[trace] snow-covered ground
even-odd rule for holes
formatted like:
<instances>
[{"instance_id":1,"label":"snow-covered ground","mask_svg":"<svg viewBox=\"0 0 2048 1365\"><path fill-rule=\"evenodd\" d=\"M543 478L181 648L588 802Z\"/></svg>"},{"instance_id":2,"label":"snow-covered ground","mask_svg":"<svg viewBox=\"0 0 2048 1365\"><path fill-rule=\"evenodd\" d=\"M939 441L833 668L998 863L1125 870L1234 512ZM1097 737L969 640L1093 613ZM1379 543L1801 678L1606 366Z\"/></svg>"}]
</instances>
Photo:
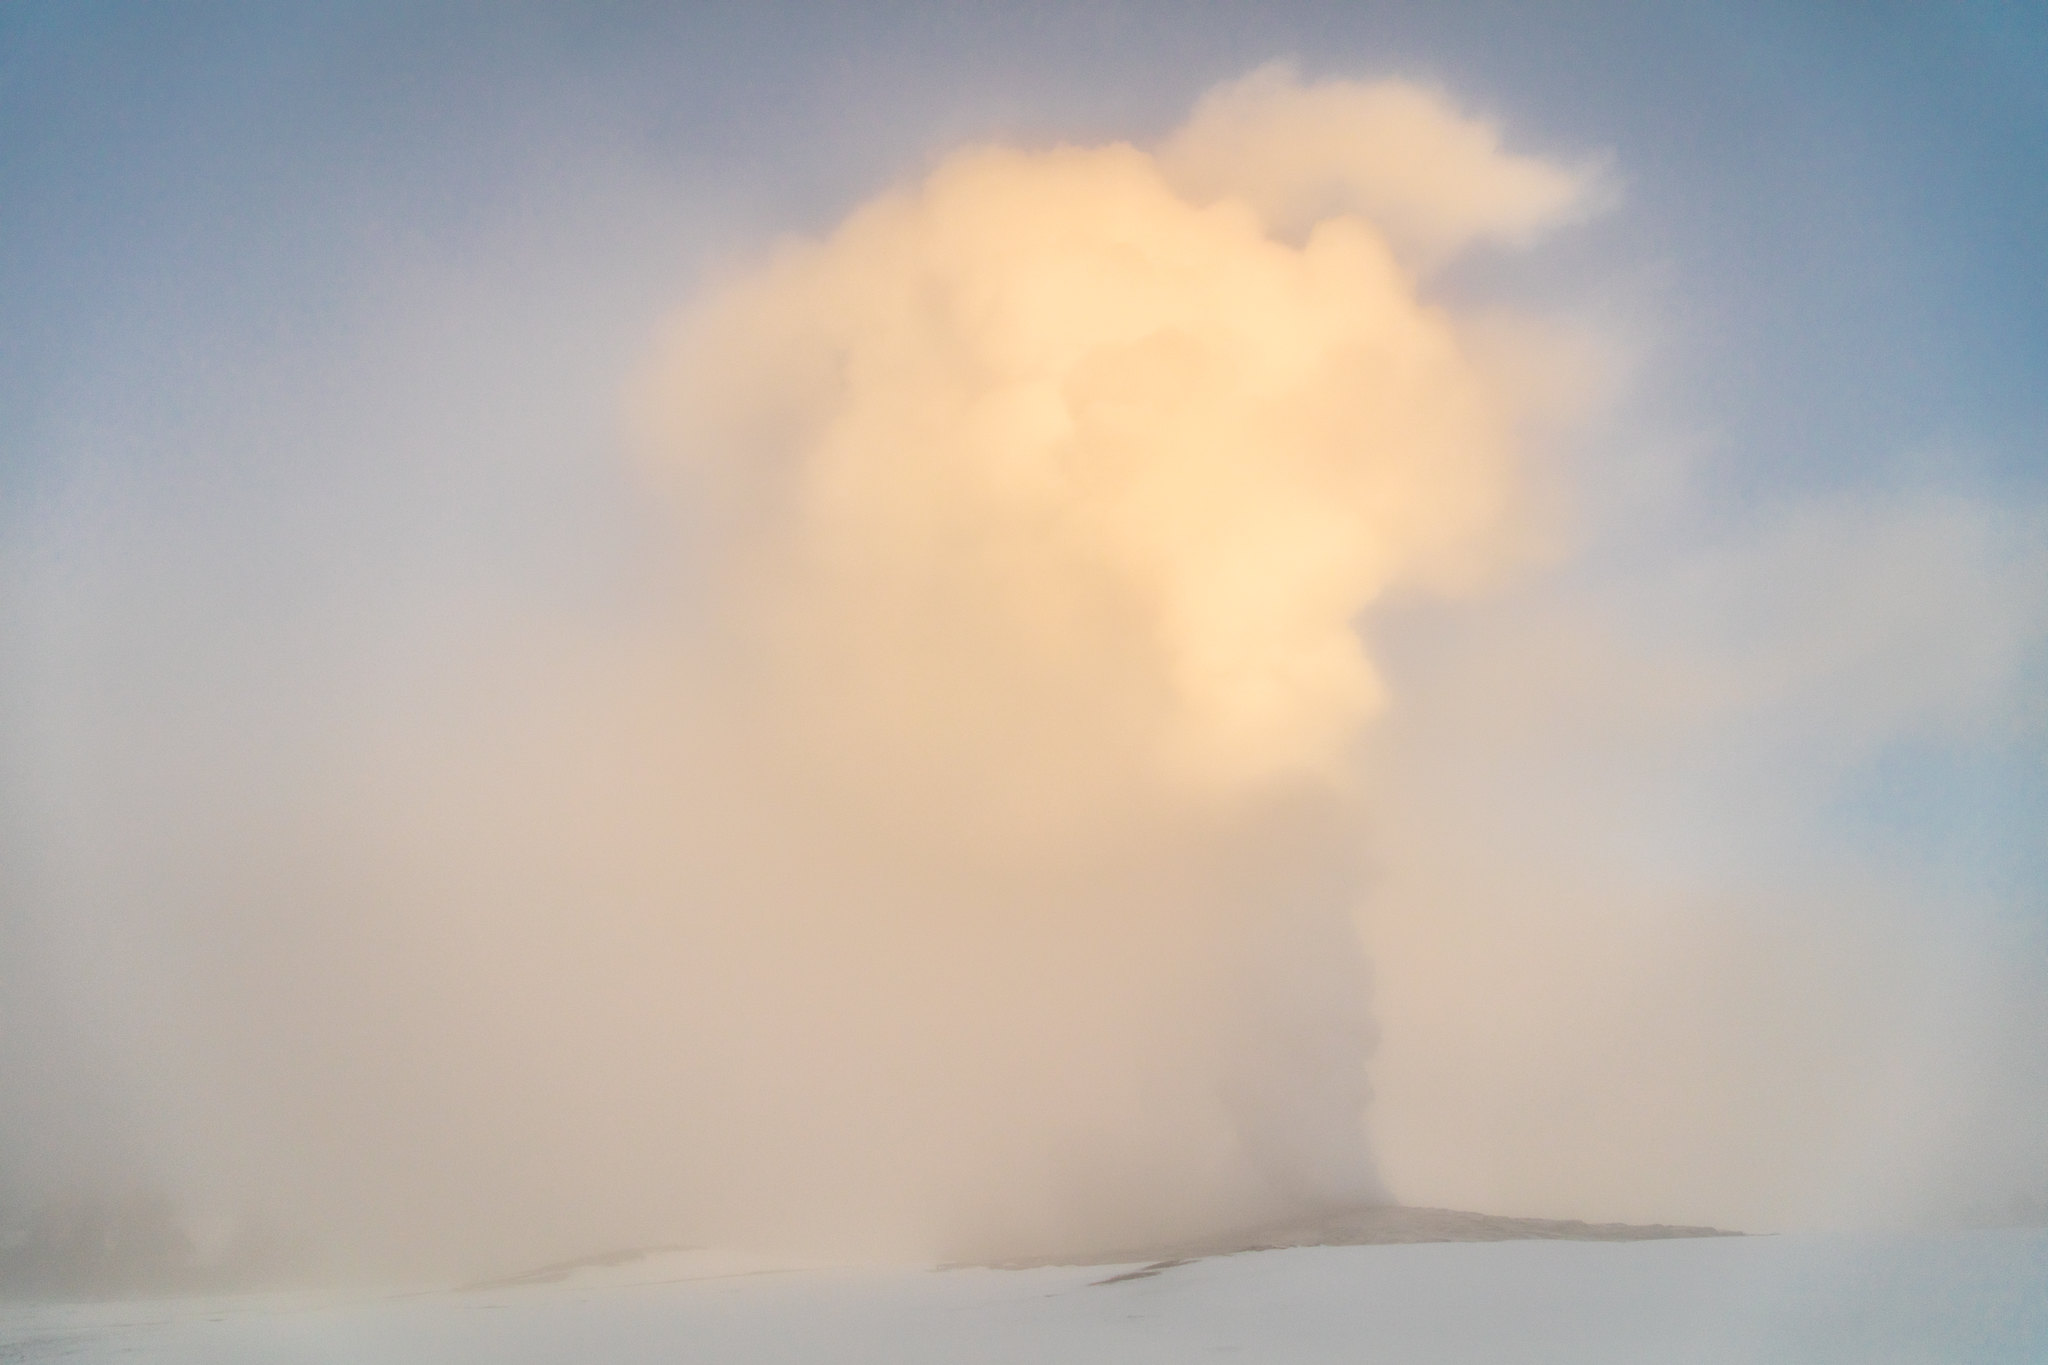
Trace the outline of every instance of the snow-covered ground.
<instances>
[{"instance_id":1,"label":"snow-covered ground","mask_svg":"<svg viewBox=\"0 0 2048 1365\"><path fill-rule=\"evenodd\" d=\"M489 1362L493 1365L632 1365L636 1362L949 1362L1325 1362L2048 1362L2048 1230L2018 1229L1900 1237L1782 1237L1605 1243L1547 1241L1298 1248L1209 1258L1130 1277L1128 1267L913 1271L765 1270L758 1262L685 1253L578 1272L556 1282L408 1295L341 1294L0 1306L0 1361L190 1362L194 1364Z\"/></svg>"}]
</instances>

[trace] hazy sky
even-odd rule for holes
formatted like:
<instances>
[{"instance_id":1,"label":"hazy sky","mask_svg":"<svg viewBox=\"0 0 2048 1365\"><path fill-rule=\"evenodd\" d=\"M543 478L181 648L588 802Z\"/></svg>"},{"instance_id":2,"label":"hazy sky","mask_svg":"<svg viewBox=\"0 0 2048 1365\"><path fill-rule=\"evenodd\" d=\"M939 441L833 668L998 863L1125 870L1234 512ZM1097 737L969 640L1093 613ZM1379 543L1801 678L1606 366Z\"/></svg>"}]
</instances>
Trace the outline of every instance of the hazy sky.
<instances>
[{"instance_id":1,"label":"hazy sky","mask_svg":"<svg viewBox=\"0 0 2048 1365\"><path fill-rule=\"evenodd\" d=\"M252 1170L420 1180L433 1168L351 1154L352 1117L333 1118L334 1154L292 1165L323 1119L286 1076L345 1077L334 1103L403 1112L366 1147L474 1135L435 1088L497 1052L420 1002L469 1011L609 1008L607 952L629 955L686 876L656 867L660 763L633 758L628 793L589 752L701 754L633 722L718 606L724 507L656 486L634 412L673 323L791 236L815 237L963 146L1161 145L1206 91L1278 59L1310 81L1405 78L1496 129L1507 151L1585 176L1584 213L1525 252L1489 246L1416 270L1424 299L1480 332L1491 319L1572 374L1517 361L1516 402L1556 412L1528 458L1528 552L1469 591L1396 586L1354 604L1384 698L1345 755L1357 796L1341 835L1316 825L1311 862L1341 864L1362 962L1337 970L1371 1016L1370 1175L1402 1200L1521 1213L1774 1227L1950 1213L2048 1193L2048 234L2048 18L2035 6L1096 5L577 6L573 19L514 6L9 6L0 17L0 1198L107 1179L159 1181L199 1203L268 1198ZM665 1012L650 976L591 1041L716 1029L713 1010ZM486 1158L476 1201L590 1139L567 1132ZM1159 900L1180 825L1073 904L1128 883ZM1300 845L1245 824L1214 867L1278 868ZM592 1113L675 1076L626 1059ZM535 1248L628 1226L603 1212L533 1232ZM1143 953L1137 929L1102 958L1048 958L1084 976ZM514 1126L532 1114L506 1079L478 1087ZM1144 1001L1069 1026L1143 1027Z\"/></svg>"}]
</instances>

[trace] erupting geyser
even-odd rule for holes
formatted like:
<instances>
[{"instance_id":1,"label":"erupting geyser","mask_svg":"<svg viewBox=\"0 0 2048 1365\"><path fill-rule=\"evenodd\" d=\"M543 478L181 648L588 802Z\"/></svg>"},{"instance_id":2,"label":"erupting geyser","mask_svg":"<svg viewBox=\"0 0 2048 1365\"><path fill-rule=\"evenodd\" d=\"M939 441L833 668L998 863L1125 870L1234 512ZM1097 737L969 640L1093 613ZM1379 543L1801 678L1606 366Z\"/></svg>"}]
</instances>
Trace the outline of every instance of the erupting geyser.
<instances>
[{"instance_id":1,"label":"erupting geyser","mask_svg":"<svg viewBox=\"0 0 2048 1365\"><path fill-rule=\"evenodd\" d=\"M1372 1016L1355 917L1363 898L1353 745L1386 699L1358 623L1387 597L1467 593L1531 552L1527 457L1577 382L1545 325L1454 303L1438 272L1468 251L1515 247L1590 210L1596 176L1503 151L1494 130L1411 84L1305 84L1273 67L1217 90L1160 146L963 149L813 240L787 240L735 263L677 315L634 379L635 497L673 511L678 564L584 620L519 595L418 630L403 566L391 567L392 620L365 628L341 597L237 655L192 626L210 672L75 662L77 677L149 676L139 701L77 730L78 815L50 818L48 918L78 950L51 993L110 1038L102 1064L62 1075L11 1035L58 1135L8 1166L32 1196L143 1173L182 1207L242 1228L222 1244L290 1246L365 1273L485 1275L622 1247L688 1243L840 1257L1032 1257L1176 1243L1385 1198L1364 1132ZM295 665L285 636L321 645Z\"/></svg>"},{"instance_id":2,"label":"erupting geyser","mask_svg":"<svg viewBox=\"0 0 2048 1365\"><path fill-rule=\"evenodd\" d=\"M1157 154L1127 146L958 152L919 183L865 204L823 240L785 242L690 309L641 392L658 470L705 515L715 624L686 703L722 733L691 756L727 796L705 856L727 926L717 1074L736 1080L705 1164L734 1223L960 1256L1141 1244L1378 1195L1362 1129L1369 1030L1346 775L1352 737L1383 700L1356 621L1390 591L1461 591L1527 550L1517 486L1532 413L1558 372L1427 296L1428 273L1477 242L1515 243L1586 209L1591 177L1501 151L1492 130L1408 84L1305 86L1273 67L1213 93Z\"/></svg>"}]
</instances>

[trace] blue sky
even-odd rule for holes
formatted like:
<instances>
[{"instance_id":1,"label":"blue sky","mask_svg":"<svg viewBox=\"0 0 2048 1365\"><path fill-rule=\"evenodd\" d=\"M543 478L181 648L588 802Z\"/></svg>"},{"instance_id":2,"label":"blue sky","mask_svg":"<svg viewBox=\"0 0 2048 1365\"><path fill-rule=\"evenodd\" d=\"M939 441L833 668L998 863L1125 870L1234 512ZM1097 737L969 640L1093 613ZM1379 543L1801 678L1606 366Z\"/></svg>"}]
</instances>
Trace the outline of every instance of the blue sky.
<instances>
[{"instance_id":1,"label":"blue sky","mask_svg":"<svg viewBox=\"0 0 2048 1365\"><path fill-rule=\"evenodd\" d=\"M1530 257L1467 261L1440 287L1581 320L1624 355L1614 396L1559 466L1574 529L1553 564L1467 608L1405 610L1369 623L1402 708L1381 742L1411 811L1385 819L1431 853L1392 879L1409 893L1454 862L1473 906L1524 882L1561 905L1592 886L1692 917L1752 969L1788 920L1844 950L1790 949L1783 995L1700 994L1675 1019L1743 1008L1792 1032L1813 1000L1818 1038L1866 1038L1874 1106L1943 1104L1966 1119L1869 1162L1868 1173L1912 1172L1943 1207L2044 1193L2048 944L2048 12L2028 4L1894 5L1112 4L541 7L12 5L0 14L0 944L0 1077L24 1078L0 1105L0 1182L33 1183L79 1131L121 1128L146 1148L166 1106L148 1096L148 981L172 974L135 904L180 881L175 851L95 865L94 849L147 837L216 850L279 803L345 803L332 755L394 731L472 645L529 618L630 619L687 533L648 509L627 455L621 393L659 326L713 273L785 232L816 232L964 141L1155 140L1210 86L1278 57L1317 77L1410 76L1496 121L1517 150L1605 163L1619 196L1609 212ZM1420 1117L1382 1139L1424 1194L1561 1214L1663 1216L1653 1194L1566 1172L1555 1199L1509 1162L1467 1179L1424 1157L1434 1123L1504 1121L1480 1092L1512 1068L1508 1052L1458 1054L1472 1081L1453 1095L1413 1079L1440 1053L1390 1037L1383 1097ZM1819 1158L1760 1177L1680 1188L1670 1217L1820 1219L1863 1207L1788 1195ZM1837 1130L1762 1119L1782 1070L1737 1107L1743 1152ZM1639 1063L1562 1063L1547 1091L1612 1095ZM1893 974L1930 962L1900 1036L1871 1031ZM1531 1119L1537 1153L1571 1149L1575 1128ZM1437 951L1425 933L1378 943L1386 961ZM1699 693L1643 702L1671 676L1710 679ZM1715 1073L1766 1067L1770 1032ZM1567 1051L1596 1026L1574 1016L1546 1033ZM1508 709L1537 719L1508 734L1471 723ZM20 1042L27 1017L66 1020L45 1042ZM109 935L133 960L80 967ZM1468 906L1490 942L1521 941Z\"/></svg>"},{"instance_id":2,"label":"blue sky","mask_svg":"<svg viewBox=\"0 0 2048 1365\"><path fill-rule=\"evenodd\" d=\"M1688 386L1773 479L1853 467L1871 444L1981 444L1992 477L2027 478L2021 447L2043 431L2044 288L2028 268L2047 221L2040 19L2020 7L1547 8L1542 18L1491 6L1207 7L1182 22L1142 6L958 10L940 20L886 7L590 7L574 18L454 8L423 17L362 5L293 12L201 6L152 14L102 6L27 7L7 19L8 296L15 374L44 378L97 318L171 309L205 318L247 316L241 290L311 311L317 282L349 267L378 226L451 247L523 213L598 157L636 161L732 218L810 225L951 141L974 137L1139 136L1171 124L1193 91L1277 53L1329 72L1396 71L1436 78L1548 146L1610 148L1628 186L1630 245L1682 273L1690 342L1718 363Z\"/></svg>"}]
</instances>

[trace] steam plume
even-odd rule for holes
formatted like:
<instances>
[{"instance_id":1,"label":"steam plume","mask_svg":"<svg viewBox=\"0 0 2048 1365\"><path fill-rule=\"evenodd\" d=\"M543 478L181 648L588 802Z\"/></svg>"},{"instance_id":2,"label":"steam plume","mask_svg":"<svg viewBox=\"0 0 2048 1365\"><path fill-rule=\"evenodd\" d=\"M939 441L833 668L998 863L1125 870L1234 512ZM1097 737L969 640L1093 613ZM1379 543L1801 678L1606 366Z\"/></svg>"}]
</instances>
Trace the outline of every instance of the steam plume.
<instances>
[{"instance_id":1,"label":"steam plume","mask_svg":"<svg viewBox=\"0 0 2048 1365\"><path fill-rule=\"evenodd\" d=\"M1357 624L1388 596L1466 592L1528 552L1523 466L1560 374L1538 326L1505 332L1433 297L1432 274L1464 250L1521 243L1589 207L1592 177L1504 151L1494 130L1408 84L1312 86L1271 68L1212 94L1162 147L971 148L857 209L822 239L789 241L734 268L682 314L635 388L648 476L688 529L689 563L662 612L624 632L512 612L497 644L436 652L398 632L328 674L193 644L212 672L107 668L158 689L73 727L74 814L51 803L32 876L81 963L64 988L109 1060L0 1099L50 1113L19 1132L91 1132L159 1170L194 1207L258 1203L267 1222L394 1264L495 1268L640 1242L720 1242L842 1254L988 1257L1131 1245L1383 1195L1363 1131L1371 1017L1354 916L1360 897L1351 749L1387 697ZM64 1097L75 1073L126 1099L114 1121ZM0 1151L21 1181L59 1161Z\"/></svg>"},{"instance_id":2,"label":"steam plume","mask_svg":"<svg viewBox=\"0 0 2048 1365\"><path fill-rule=\"evenodd\" d=\"M1129 146L960 152L919 183L865 204L824 240L788 242L685 316L644 394L662 467L725 515L708 563L721 609L714 710L738 741L707 768L748 774L748 805L775 813L744 845L788 843L816 865L774 897L829 949L830 986L799 991L808 1027L859 1057L887 1059L818 1139L884 1197L868 1217L977 1250L1046 1250L1154 1236L1380 1194L1361 1132L1367 1026L1345 801L1350 740L1383 702L1356 620L1390 591L1459 591L1522 552L1517 491L1531 380L1482 355L1457 316L1425 298L1422 267L1485 238L1517 240L1584 207L1588 177L1501 152L1492 131L1406 84L1302 86L1271 68L1210 96L1158 157ZM939 1155L908 1170L874 1152L923 1147Z\"/></svg>"}]
</instances>

